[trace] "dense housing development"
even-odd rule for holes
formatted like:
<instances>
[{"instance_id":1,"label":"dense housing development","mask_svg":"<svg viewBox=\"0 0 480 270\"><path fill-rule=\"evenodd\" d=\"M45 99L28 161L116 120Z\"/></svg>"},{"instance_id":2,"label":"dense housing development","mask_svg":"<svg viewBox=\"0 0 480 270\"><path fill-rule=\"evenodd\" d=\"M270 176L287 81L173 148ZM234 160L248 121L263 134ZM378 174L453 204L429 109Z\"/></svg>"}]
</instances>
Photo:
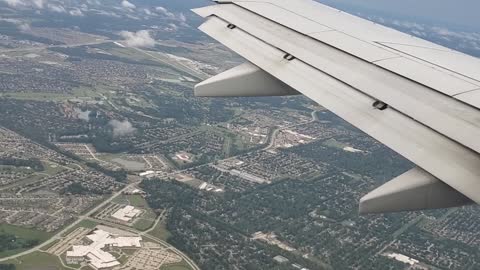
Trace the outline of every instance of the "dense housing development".
<instances>
[{"instance_id":1,"label":"dense housing development","mask_svg":"<svg viewBox=\"0 0 480 270\"><path fill-rule=\"evenodd\" d=\"M196 83L244 62L238 56L195 29L201 20L188 10L204 3L196 0L164 1L153 6L151 1L44 1L43 7L35 6L36 1L23 1L21 6L0 0L0 269L36 270L40 269L177 270L244 270L391 269L471 270L480 268L479 237L480 213L478 207L470 206L452 209L363 216L358 214L358 200L371 190L412 168L412 164L317 104L301 96L223 99L194 97L193 88ZM434 40L451 44L480 44L478 33L450 31L456 35L442 36L427 34ZM382 17L385 24L401 21ZM433 30L435 26L422 25L424 31ZM471 45L467 52L480 54ZM64 8L51 10L54 3Z\"/></svg>"}]
</instances>

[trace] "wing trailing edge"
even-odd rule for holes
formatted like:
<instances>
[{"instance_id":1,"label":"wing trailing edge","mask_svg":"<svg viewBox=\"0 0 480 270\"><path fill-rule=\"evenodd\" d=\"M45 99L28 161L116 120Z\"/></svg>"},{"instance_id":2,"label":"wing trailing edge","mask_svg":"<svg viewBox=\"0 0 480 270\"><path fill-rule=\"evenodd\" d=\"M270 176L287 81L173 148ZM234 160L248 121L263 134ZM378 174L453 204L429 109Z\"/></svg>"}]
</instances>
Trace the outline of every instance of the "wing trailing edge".
<instances>
[{"instance_id":1,"label":"wing trailing edge","mask_svg":"<svg viewBox=\"0 0 480 270\"><path fill-rule=\"evenodd\" d=\"M390 212L451 207L480 202L480 144L477 139L480 133L479 107L471 106L478 99L469 98L468 102L462 99L462 95L480 92L475 80L452 75L450 71L432 67L422 62L423 69L417 68L420 61L400 52L389 50L389 52L402 55L390 58L376 52L380 48L351 46L336 39L340 35L320 25L291 12L297 3L312 4L312 9L321 10L313 1L304 0L290 1L282 0L248 1L217 0L220 5L193 10L207 21L198 28L246 59L249 63L245 67L240 66L217 76L197 87L195 94L205 96L265 96L270 91L277 95L292 91L297 91L315 101L419 166L396 178L372 192L363 198L359 208L362 213ZM248 85L252 77L261 82L268 78L270 87ZM349 15L343 16L329 28L341 27ZM289 5L273 12L270 8L272 3ZM360 27L371 31L372 37L377 36L377 32L370 28L370 22ZM272 86L284 83L281 91L273 91ZM386 36L399 37L398 33L389 32ZM356 24L347 24L354 29ZM374 42L368 42L372 45L380 45Z\"/></svg>"},{"instance_id":2,"label":"wing trailing edge","mask_svg":"<svg viewBox=\"0 0 480 270\"><path fill-rule=\"evenodd\" d=\"M417 167L399 176L379 187L363 197L360 201L359 210L361 214L408 211L456 207L474 203L473 201L424 170Z\"/></svg>"}]
</instances>

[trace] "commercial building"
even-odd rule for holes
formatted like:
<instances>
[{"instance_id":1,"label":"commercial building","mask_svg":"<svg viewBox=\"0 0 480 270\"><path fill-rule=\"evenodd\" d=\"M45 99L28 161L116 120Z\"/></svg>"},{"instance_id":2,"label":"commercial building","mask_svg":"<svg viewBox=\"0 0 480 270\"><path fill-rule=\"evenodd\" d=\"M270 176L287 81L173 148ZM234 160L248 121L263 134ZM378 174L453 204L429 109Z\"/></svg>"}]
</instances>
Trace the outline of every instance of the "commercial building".
<instances>
[{"instance_id":1,"label":"commercial building","mask_svg":"<svg viewBox=\"0 0 480 270\"><path fill-rule=\"evenodd\" d=\"M140 215L142 211L139 209L134 208L136 207L130 206L126 206L116 211L112 216L113 217L120 220L125 222L129 222L136 217Z\"/></svg>"},{"instance_id":2,"label":"commercial building","mask_svg":"<svg viewBox=\"0 0 480 270\"><path fill-rule=\"evenodd\" d=\"M72 246L72 250L67 251L66 258L68 264L77 264L84 261L88 262L90 266L96 269L101 269L110 268L121 264L113 255L103 249L110 247L141 247L141 237L135 236L118 236L102 230L98 229L86 237L92 242L87 245L76 245Z\"/></svg>"}]
</instances>

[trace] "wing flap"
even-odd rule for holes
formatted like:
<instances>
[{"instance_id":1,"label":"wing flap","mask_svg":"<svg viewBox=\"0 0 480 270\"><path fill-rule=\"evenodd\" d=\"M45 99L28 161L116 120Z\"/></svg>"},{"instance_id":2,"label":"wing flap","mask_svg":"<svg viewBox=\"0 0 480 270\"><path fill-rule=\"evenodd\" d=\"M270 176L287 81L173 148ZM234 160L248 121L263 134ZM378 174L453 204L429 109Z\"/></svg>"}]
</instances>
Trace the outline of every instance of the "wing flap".
<instances>
[{"instance_id":1,"label":"wing flap","mask_svg":"<svg viewBox=\"0 0 480 270\"><path fill-rule=\"evenodd\" d=\"M195 95L203 97L242 97L265 96L278 96L295 95L299 94L298 92L279 80L262 70L248 62L226 71L202 82L202 83L195 85Z\"/></svg>"},{"instance_id":2,"label":"wing flap","mask_svg":"<svg viewBox=\"0 0 480 270\"><path fill-rule=\"evenodd\" d=\"M369 193L360 200L359 211L362 214L407 211L432 209L456 207L475 203L465 196L427 172L417 167L397 177Z\"/></svg>"},{"instance_id":3,"label":"wing flap","mask_svg":"<svg viewBox=\"0 0 480 270\"><path fill-rule=\"evenodd\" d=\"M473 91L468 92L460 94L456 96L457 99L462 101L473 106L480 108L480 88Z\"/></svg>"},{"instance_id":4,"label":"wing flap","mask_svg":"<svg viewBox=\"0 0 480 270\"><path fill-rule=\"evenodd\" d=\"M214 15L236 26L247 33L284 52L292 55L309 65L349 85L371 97L382 101L404 114L480 153L480 125L480 120L477 116L478 110L448 96L434 91L430 88L403 77L355 57L340 50L301 34L232 4L223 4L217 6L215 10L210 10ZM464 132L457 132L460 127Z\"/></svg>"},{"instance_id":5,"label":"wing flap","mask_svg":"<svg viewBox=\"0 0 480 270\"><path fill-rule=\"evenodd\" d=\"M216 17L209 17L206 23L200 26L201 30L219 41L263 70L312 99L320 103L328 109L346 120L421 167L439 179L477 203L480 203L480 180L480 158L477 153L446 137L392 108L380 111L371 106L377 100L368 95L298 59L284 60L285 52L265 42L238 28L231 29L227 28L228 22Z\"/></svg>"}]
</instances>

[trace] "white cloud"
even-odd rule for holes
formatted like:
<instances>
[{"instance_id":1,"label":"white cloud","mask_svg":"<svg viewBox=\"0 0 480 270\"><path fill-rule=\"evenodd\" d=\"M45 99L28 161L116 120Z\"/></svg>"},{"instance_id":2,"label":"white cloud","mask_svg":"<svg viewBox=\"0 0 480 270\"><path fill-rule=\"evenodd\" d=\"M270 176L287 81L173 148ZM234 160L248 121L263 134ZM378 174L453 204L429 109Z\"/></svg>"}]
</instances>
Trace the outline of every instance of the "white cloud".
<instances>
[{"instance_id":1,"label":"white cloud","mask_svg":"<svg viewBox=\"0 0 480 270\"><path fill-rule=\"evenodd\" d=\"M381 17L377 17L379 18L375 18L377 19L375 20L381 24L383 24L387 21L383 18Z\"/></svg>"},{"instance_id":2,"label":"white cloud","mask_svg":"<svg viewBox=\"0 0 480 270\"><path fill-rule=\"evenodd\" d=\"M92 12L98 15L104 16L118 18L120 18L123 17L118 14L114 12L109 12L101 10L95 9L90 9L90 12Z\"/></svg>"},{"instance_id":3,"label":"white cloud","mask_svg":"<svg viewBox=\"0 0 480 270\"><path fill-rule=\"evenodd\" d=\"M412 34L415 34L413 35L420 37L424 37L428 35L424 32L417 30L411 30Z\"/></svg>"},{"instance_id":4,"label":"white cloud","mask_svg":"<svg viewBox=\"0 0 480 270\"><path fill-rule=\"evenodd\" d=\"M155 45L155 40L150 36L150 32L146 30L139 30L141 31L133 32L123 31L119 33L124 39L124 43L126 46L133 47L154 47Z\"/></svg>"},{"instance_id":5,"label":"white cloud","mask_svg":"<svg viewBox=\"0 0 480 270\"><path fill-rule=\"evenodd\" d=\"M131 19L136 20L140 20L142 19L138 17L130 14L126 14L125 16Z\"/></svg>"},{"instance_id":6,"label":"white cloud","mask_svg":"<svg viewBox=\"0 0 480 270\"><path fill-rule=\"evenodd\" d=\"M48 4L47 7L50 11L58 13L66 13L66 11L64 7L60 5L54 4Z\"/></svg>"},{"instance_id":7,"label":"white cloud","mask_svg":"<svg viewBox=\"0 0 480 270\"><path fill-rule=\"evenodd\" d=\"M186 18L184 14L182 13L181 12L178 16L178 18L181 22L185 23L186 22Z\"/></svg>"},{"instance_id":8,"label":"white cloud","mask_svg":"<svg viewBox=\"0 0 480 270\"><path fill-rule=\"evenodd\" d=\"M426 28L426 26L419 24L414 22L406 21L393 20L392 24L396 26L402 27L410 29L412 29L420 31L424 31ZM384 23L386 21L382 19Z\"/></svg>"},{"instance_id":9,"label":"white cloud","mask_svg":"<svg viewBox=\"0 0 480 270\"><path fill-rule=\"evenodd\" d=\"M98 0L86 0L86 2L90 5L97 5L97 6L101 4L102 3Z\"/></svg>"},{"instance_id":10,"label":"white cloud","mask_svg":"<svg viewBox=\"0 0 480 270\"><path fill-rule=\"evenodd\" d=\"M458 34L454 32L453 32L446 28L440 27L433 27L432 30L439 35L444 36L455 36Z\"/></svg>"},{"instance_id":11,"label":"white cloud","mask_svg":"<svg viewBox=\"0 0 480 270\"><path fill-rule=\"evenodd\" d=\"M18 25L18 29L23 32L26 32L31 31L31 26L27 23L23 23Z\"/></svg>"},{"instance_id":12,"label":"white cloud","mask_svg":"<svg viewBox=\"0 0 480 270\"><path fill-rule=\"evenodd\" d=\"M24 1L20 0L3 0L3 2L4 2L11 7L17 7L26 5L26 3Z\"/></svg>"},{"instance_id":13,"label":"white cloud","mask_svg":"<svg viewBox=\"0 0 480 270\"><path fill-rule=\"evenodd\" d=\"M69 12L70 15L75 16L84 16L83 12L79 9L77 8L73 8L75 9L71 9Z\"/></svg>"},{"instance_id":14,"label":"white cloud","mask_svg":"<svg viewBox=\"0 0 480 270\"><path fill-rule=\"evenodd\" d=\"M136 132L136 128L133 127L131 123L127 120L123 121L116 120L112 120L109 122L109 126L112 127L113 135L115 137L125 136L130 135Z\"/></svg>"},{"instance_id":15,"label":"white cloud","mask_svg":"<svg viewBox=\"0 0 480 270\"><path fill-rule=\"evenodd\" d=\"M42 9L44 8L45 0L0 0L4 2L11 7L15 8L20 7L31 7L35 8Z\"/></svg>"},{"instance_id":16,"label":"white cloud","mask_svg":"<svg viewBox=\"0 0 480 270\"><path fill-rule=\"evenodd\" d=\"M172 23L168 24L168 29L173 32L179 31L178 30L178 26L175 24Z\"/></svg>"},{"instance_id":17,"label":"white cloud","mask_svg":"<svg viewBox=\"0 0 480 270\"><path fill-rule=\"evenodd\" d=\"M134 9L137 7L134 4L126 0L123 0L121 3L122 7L129 9Z\"/></svg>"},{"instance_id":18,"label":"white cloud","mask_svg":"<svg viewBox=\"0 0 480 270\"><path fill-rule=\"evenodd\" d=\"M30 31L31 29L30 25L28 22L17 19L13 19L9 18L4 19L0 18L0 21L2 21L10 23L16 25L19 30L23 32Z\"/></svg>"},{"instance_id":19,"label":"white cloud","mask_svg":"<svg viewBox=\"0 0 480 270\"><path fill-rule=\"evenodd\" d=\"M442 27L432 27L431 30L433 33L438 35L442 38L447 40L451 40L451 38L459 40L462 40L468 43L468 41L473 41L475 42L480 41L480 34L478 33L467 32L457 31L453 31L449 29Z\"/></svg>"},{"instance_id":20,"label":"white cloud","mask_svg":"<svg viewBox=\"0 0 480 270\"><path fill-rule=\"evenodd\" d=\"M41 9L44 8L45 1L43 0L32 0L32 4L37 8Z\"/></svg>"},{"instance_id":21,"label":"white cloud","mask_svg":"<svg viewBox=\"0 0 480 270\"><path fill-rule=\"evenodd\" d=\"M166 8L161 6L157 6L155 9L155 10L157 14L168 18L174 20L178 21L182 24L179 25L188 26L186 23L187 19L185 15L183 13L175 14L171 12L167 9Z\"/></svg>"},{"instance_id":22,"label":"white cloud","mask_svg":"<svg viewBox=\"0 0 480 270\"><path fill-rule=\"evenodd\" d=\"M18 19L8 18L0 18L0 21L2 21L10 23L15 24L17 25L22 23L22 21Z\"/></svg>"},{"instance_id":23,"label":"white cloud","mask_svg":"<svg viewBox=\"0 0 480 270\"><path fill-rule=\"evenodd\" d=\"M159 6L154 9L161 15L163 15L170 18L175 18L175 15L171 12L169 11L165 8L161 6Z\"/></svg>"}]
</instances>

